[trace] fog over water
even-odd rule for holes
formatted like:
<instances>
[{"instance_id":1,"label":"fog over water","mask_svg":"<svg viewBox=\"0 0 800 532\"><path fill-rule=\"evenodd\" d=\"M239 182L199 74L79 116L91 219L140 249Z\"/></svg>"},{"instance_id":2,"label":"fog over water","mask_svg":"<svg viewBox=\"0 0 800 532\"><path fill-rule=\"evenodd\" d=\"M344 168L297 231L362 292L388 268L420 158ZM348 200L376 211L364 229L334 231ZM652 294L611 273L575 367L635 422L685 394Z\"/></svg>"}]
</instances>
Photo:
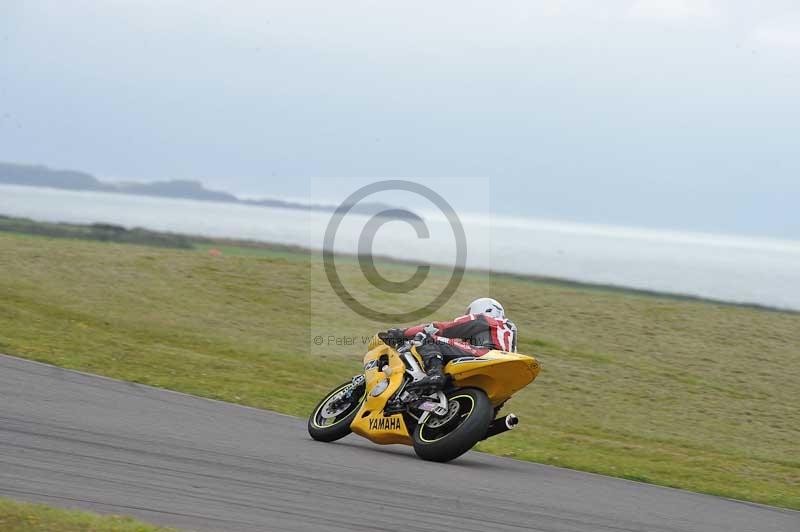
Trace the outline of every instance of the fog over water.
<instances>
[{"instance_id":1,"label":"fog over water","mask_svg":"<svg viewBox=\"0 0 800 532\"><path fill-rule=\"evenodd\" d=\"M468 267L575 280L800 310L800 241L648 230L626 227L603 226L524 218L473 216L459 213L467 237ZM236 204L0 185L0 214L46 221L84 223L102 222L182 233L248 239L321 249L330 213L288 209L255 207ZM379 228L374 241L374 253L401 258L421 258L432 263L453 264L456 242L445 217L422 213L431 236L420 240L411 226L401 221L392 221ZM334 243L337 252L356 253L360 233L368 218L350 214L343 221Z\"/></svg>"}]
</instances>

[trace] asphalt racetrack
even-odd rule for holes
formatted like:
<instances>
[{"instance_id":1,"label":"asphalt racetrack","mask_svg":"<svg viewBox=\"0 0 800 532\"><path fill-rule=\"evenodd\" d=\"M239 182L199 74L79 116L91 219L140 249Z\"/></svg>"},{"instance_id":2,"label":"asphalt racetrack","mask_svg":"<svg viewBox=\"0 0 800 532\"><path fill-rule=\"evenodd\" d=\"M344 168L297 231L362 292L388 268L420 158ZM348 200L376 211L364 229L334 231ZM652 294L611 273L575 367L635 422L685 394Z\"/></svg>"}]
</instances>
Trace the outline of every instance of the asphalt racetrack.
<instances>
[{"instance_id":1,"label":"asphalt racetrack","mask_svg":"<svg viewBox=\"0 0 800 532\"><path fill-rule=\"evenodd\" d=\"M800 532L800 513L471 452L448 465L422 462L405 446L380 447L352 435L332 445L312 441L306 433L305 420L66 370L0 355L0 496L109 513L129 514L150 522L195 530L234 531L351 531L356 530L485 532L521 530L595 532L607 531Z\"/></svg>"}]
</instances>

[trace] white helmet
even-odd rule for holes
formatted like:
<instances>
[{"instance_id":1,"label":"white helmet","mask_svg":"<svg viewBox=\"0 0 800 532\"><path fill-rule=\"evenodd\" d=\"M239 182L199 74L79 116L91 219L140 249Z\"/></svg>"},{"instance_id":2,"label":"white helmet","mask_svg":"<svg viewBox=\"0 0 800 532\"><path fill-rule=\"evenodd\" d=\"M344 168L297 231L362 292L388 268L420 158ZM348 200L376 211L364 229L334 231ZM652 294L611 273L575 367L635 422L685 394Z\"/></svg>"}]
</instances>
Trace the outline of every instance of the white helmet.
<instances>
[{"instance_id":1,"label":"white helmet","mask_svg":"<svg viewBox=\"0 0 800 532\"><path fill-rule=\"evenodd\" d=\"M504 308L499 302L491 298L479 298L470 303L466 310L466 314L483 314L497 319L501 319L505 317Z\"/></svg>"}]
</instances>

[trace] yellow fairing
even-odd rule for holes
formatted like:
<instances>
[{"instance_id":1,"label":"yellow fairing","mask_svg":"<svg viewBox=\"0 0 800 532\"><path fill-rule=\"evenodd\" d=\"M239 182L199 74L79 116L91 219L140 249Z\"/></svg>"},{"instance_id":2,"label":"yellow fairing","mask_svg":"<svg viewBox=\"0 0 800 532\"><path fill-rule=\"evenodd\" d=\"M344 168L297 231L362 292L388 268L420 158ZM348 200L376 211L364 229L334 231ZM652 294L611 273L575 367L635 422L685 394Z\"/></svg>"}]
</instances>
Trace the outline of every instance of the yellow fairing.
<instances>
[{"instance_id":1,"label":"yellow fairing","mask_svg":"<svg viewBox=\"0 0 800 532\"><path fill-rule=\"evenodd\" d=\"M509 399L513 394L526 386L535 379L540 370L539 362L534 358L529 356L501 351L493 350L478 358L471 358L457 359L447 364L444 371L452 376L455 387L473 387L481 389L486 393L494 406L498 405Z\"/></svg>"},{"instance_id":2,"label":"yellow fairing","mask_svg":"<svg viewBox=\"0 0 800 532\"><path fill-rule=\"evenodd\" d=\"M387 401L397 390L403 382L405 366L398 353L390 347L381 342L365 355L364 360L367 395L363 405L351 425L352 431L378 444L403 444L412 445L409 431L401 414L397 414L387 417L382 414ZM375 398L371 393L384 379L388 379L388 387ZM391 369L391 374L388 378L381 370L385 362L380 362L380 358L385 355L388 360L388 365Z\"/></svg>"},{"instance_id":3,"label":"yellow fairing","mask_svg":"<svg viewBox=\"0 0 800 532\"><path fill-rule=\"evenodd\" d=\"M364 402L351 425L352 431L378 444L413 444L402 414L384 416L383 412L388 400L399 388L403 382L406 367L398 352L381 341L370 342L371 349L364 357L364 373L366 381L366 397ZM454 386L459 388L468 387L479 388L485 392L494 406L498 406L535 379L540 369L538 361L530 356L494 350L479 358L466 357L452 361L445 366L444 371L452 376ZM391 370L387 376L382 370L387 364ZM422 366L420 357L414 348L412 352ZM383 386L384 390L374 396Z\"/></svg>"}]
</instances>

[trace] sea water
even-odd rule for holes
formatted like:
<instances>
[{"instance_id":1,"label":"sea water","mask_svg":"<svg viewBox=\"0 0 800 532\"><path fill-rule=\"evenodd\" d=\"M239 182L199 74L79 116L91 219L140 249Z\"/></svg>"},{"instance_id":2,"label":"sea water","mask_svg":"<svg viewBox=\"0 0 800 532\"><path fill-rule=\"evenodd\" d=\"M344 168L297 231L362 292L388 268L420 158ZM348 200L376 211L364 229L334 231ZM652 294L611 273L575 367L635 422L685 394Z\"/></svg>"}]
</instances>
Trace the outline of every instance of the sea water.
<instances>
[{"instance_id":1,"label":"sea water","mask_svg":"<svg viewBox=\"0 0 800 532\"><path fill-rule=\"evenodd\" d=\"M595 225L536 219L461 215L465 234L468 267L641 289L789 309L800 310L800 241ZM181 233L254 240L321 249L331 213L294 209L261 207L227 203L16 186L0 185L0 214L53 222L92 223L99 222ZM377 254L444 264L454 263L456 242L446 218L422 214L430 234L422 240L408 224L399 220L384 224L376 233L372 247ZM367 217L349 214L342 222L333 245L337 252L355 253Z\"/></svg>"}]
</instances>

